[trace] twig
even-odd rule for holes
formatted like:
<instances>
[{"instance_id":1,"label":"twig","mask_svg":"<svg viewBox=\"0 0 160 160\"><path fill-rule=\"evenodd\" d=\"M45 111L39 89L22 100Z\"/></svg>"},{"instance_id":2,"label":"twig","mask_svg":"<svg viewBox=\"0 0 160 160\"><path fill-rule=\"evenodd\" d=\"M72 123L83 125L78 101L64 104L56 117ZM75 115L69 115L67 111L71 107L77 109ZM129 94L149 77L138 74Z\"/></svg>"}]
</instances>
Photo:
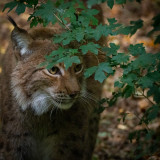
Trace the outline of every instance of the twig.
<instances>
[{"instance_id":1,"label":"twig","mask_svg":"<svg viewBox=\"0 0 160 160\"><path fill-rule=\"evenodd\" d=\"M143 96L153 105L157 105L147 97L144 93L145 92L142 92L142 96Z\"/></svg>"},{"instance_id":2,"label":"twig","mask_svg":"<svg viewBox=\"0 0 160 160\"><path fill-rule=\"evenodd\" d=\"M71 29L66 25L64 23L55 13L53 13L57 20L63 25L64 25L67 30L71 31Z\"/></svg>"},{"instance_id":3,"label":"twig","mask_svg":"<svg viewBox=\"0 0 160 160\"><path fill-rule=\"evenodd\" d=\"M142 122L142 123L143 124L149 133L150 129L146 123ZM133 114L141 121L141 118L134 112Z\"/></svg>"}]
</instances>

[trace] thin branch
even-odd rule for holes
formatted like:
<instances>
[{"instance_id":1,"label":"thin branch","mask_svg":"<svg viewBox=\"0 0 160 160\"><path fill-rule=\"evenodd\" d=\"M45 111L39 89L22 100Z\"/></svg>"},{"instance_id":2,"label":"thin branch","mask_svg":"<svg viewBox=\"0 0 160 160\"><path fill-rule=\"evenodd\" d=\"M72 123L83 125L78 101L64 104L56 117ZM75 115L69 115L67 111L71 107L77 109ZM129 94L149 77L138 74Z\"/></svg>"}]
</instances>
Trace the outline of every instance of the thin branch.
<instances>
[{"instance_id":1,"label":"thin branch","mask_svg":"<svg viewBox=\"0 0 160 160\"><path fill-rule=\"evenodd\" d=\"M146 123L142 122L142 123L145 127L148 132L150 131L150 129ZM141 121L141 118L135 113L137 112L132 113Z\"/></svg>"},{"instance_id":2,"label":"thin branch","mask_svg":"<svg viewBox=\"0 0 160 160\"><path fill-rule=\"evenodd\" d=\"M99 52L103 54L104 54L106 53L98 49Z\"/></svg>"},{"instance_id":3,"label":"thin branch","mask_svg":"<svg viewBox=\"0 0 160 160\"><path fill-rule=\"evenodd\" d=\"M54 13L53 13L57 20L63 25L64 25L67 30L71 31L71 30L59 17Z\"/></svg>"},{"instance_id":4,"label":"thin branch","mask_svg":"<svg viewBox=\"0 0 160 160\"><path fill-rule=\"evenodd\" d=\"M142 96L143 96L153 105L157 105L147 97L144 93L145 92L142 92Z\"/></svg>"}]
</instances>

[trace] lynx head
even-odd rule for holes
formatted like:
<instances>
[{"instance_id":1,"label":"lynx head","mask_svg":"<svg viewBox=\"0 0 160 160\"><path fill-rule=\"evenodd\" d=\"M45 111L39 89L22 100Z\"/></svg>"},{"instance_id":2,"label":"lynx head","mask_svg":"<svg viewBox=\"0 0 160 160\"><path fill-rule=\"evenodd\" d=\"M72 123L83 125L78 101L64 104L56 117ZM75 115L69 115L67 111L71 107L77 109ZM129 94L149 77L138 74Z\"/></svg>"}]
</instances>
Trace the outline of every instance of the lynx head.
<instances>
[{"instance_id":1,"label":"lynx head","mask_svg":"<svg viewBox=\"0 0 160 160\"><path fill-rule=\"evenodd\" d=\"M12 41L14 45L14 50L15 56L17 60L17 63L12 73L11 80L12 90L13 96L23 111L30 109L32 109L36 115L41 115L56 108L64 109L68 109L78 100L82 97L84 90L85 81L83 77L84 65L83 59L81 57L81 64L73 64L67 71L63 63L58 64L54 66L48 70L44 67L38 67L41 63L45 61L44 56L52 52L53 50L58 49L59 46L54 44L49 39L42 40L34 38L28 32L24 30L19 28L11 18L10 21L14 24L15 28L12 32Z\"/></svg>"}]
</instances>

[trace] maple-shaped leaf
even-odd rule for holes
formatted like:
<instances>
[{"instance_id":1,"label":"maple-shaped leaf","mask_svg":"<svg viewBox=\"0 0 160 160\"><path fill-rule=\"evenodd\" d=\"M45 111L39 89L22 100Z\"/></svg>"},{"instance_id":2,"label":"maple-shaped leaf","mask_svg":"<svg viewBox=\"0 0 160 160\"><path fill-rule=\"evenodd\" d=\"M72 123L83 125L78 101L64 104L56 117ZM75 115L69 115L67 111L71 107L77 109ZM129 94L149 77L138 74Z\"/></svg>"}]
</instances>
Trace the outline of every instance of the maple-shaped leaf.
<instances>
[{"instance_id":1,"label":"maple-shaped leaf","mask_svg":"<svg viewBox=\"0 0 160 160\"><path fill-rule=\"evenodd\" d=\"M112 57L112 60L115 61L115 62L120 64L125 63L129 61L129 57L131 56L124 54L126 53L118 53L117 55Z\"/></svg>"},{"instance_id":2,"label":"maple-shaped leaf","mask_svg":"<svg viewBox=\"0 0 160 160\"><path fill-rule=\"evenodd\" d=\"M53 25L57 20L55 16L54 15L54 10L56 9L53 2L49 0L50 1L46 1L48 2L42 4L39 8L38 7L32 15L33 16L38 16L45 20L46 22L44 23L49 24L47 23L52 22Z\"/></svg>"},{"instance_id":3,"label":"maple-shaped leaf","mask_svg":"<svg viewBox=\"0 0 160 160\"><path fill-rule=\"evenodd\" d=\"M104 51L106 52L107 56L113 55L117 55L117 52L120 47L121 46L114 44L116 43L110 43L110 45L109 43L110 47L104 47L103 50Z\"/></svg>"},{"instance_id":4,"label":"maple-shaped leaf","mask_svg":"<svg viewBox=\"0 0 160 160\"><path fill-rule=\"evenodd\" d=\"M112 9L114 5L114 0L107 0L107 5Z\"/></svg>"},{"instance_id":5,"label":"maple-shaped leaf","mask_svg":"<svg viewBox=\"0 0 160 160\"><path fill-rule=\"evenodd\" d=\"M98 53L98 48L100 48L100 46L99 45L92 42L88 43L87 45L83 45L79 48L81 49L83 54L85 54L89 51L97 55Z\"/></svg>"},{"instance_id":6,"label":"maple-shaped leaf","mask_svg":"<svg viewBox=\"0 0 160 160\"><path fill-rule=\"evenodd\" d=\"M5 4L5 5L2 11L3 12L8 8L9 8L8 12L9 12L13 9L18 5L18 2L16 1L12 1L10 2Z\"/></svg>"},{"instance_id":7,"label":"maple-shaped leaf","mask_svg":"<svg viewBox=\"0 0 160 160\"><path fill-rule=\"evenodd\" d=\"M142 54L146 54L145 48L144 48L143 44L139 44L133 45L131 44L128 49L133 56L141 55Z\"/></svg>"}]
</instances>

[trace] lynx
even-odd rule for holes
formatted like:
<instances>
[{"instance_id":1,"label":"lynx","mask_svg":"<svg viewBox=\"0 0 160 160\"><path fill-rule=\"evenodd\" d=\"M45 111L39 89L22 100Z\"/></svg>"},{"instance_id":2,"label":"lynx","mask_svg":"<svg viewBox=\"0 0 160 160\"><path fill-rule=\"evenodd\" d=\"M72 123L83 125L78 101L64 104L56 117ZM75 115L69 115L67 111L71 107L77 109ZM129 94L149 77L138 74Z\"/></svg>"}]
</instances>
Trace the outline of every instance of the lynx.
<instances>
[{"instance_id":1,"label":"lynx","mask_svg":"<svg viewBox=\"0 0 160 160\"><path fill-rule=\"evenodd\" d=\"M52 42L51 37L56 33L61 33L62 31L59 27L45 28L38 28L27 31L18 27L12 18L9 18L14 26L11 36L12 44L10 44L7 51L2 60L2 73L0 76L0 83L1 87L0 96L0 106L2 126L0 138L0 160L90 160L94 149L98 128L99 114L95 111L98 106L98 101L101 95L102 85L96 81L95 81L93 76L87 79L84 78L83 74L85 69L95 65L97 65L97 58L90 53L88 53L79 59L82 61L78 64L73 64L67 71L63 63L59 63L48 70L44 67L39 67L39 64L45 61L45 55L49 54L54 50L58 49L59 45ZM98 58L100 62L103 60L103 56L99 54Z\"/></svg>"}]
</instances>

